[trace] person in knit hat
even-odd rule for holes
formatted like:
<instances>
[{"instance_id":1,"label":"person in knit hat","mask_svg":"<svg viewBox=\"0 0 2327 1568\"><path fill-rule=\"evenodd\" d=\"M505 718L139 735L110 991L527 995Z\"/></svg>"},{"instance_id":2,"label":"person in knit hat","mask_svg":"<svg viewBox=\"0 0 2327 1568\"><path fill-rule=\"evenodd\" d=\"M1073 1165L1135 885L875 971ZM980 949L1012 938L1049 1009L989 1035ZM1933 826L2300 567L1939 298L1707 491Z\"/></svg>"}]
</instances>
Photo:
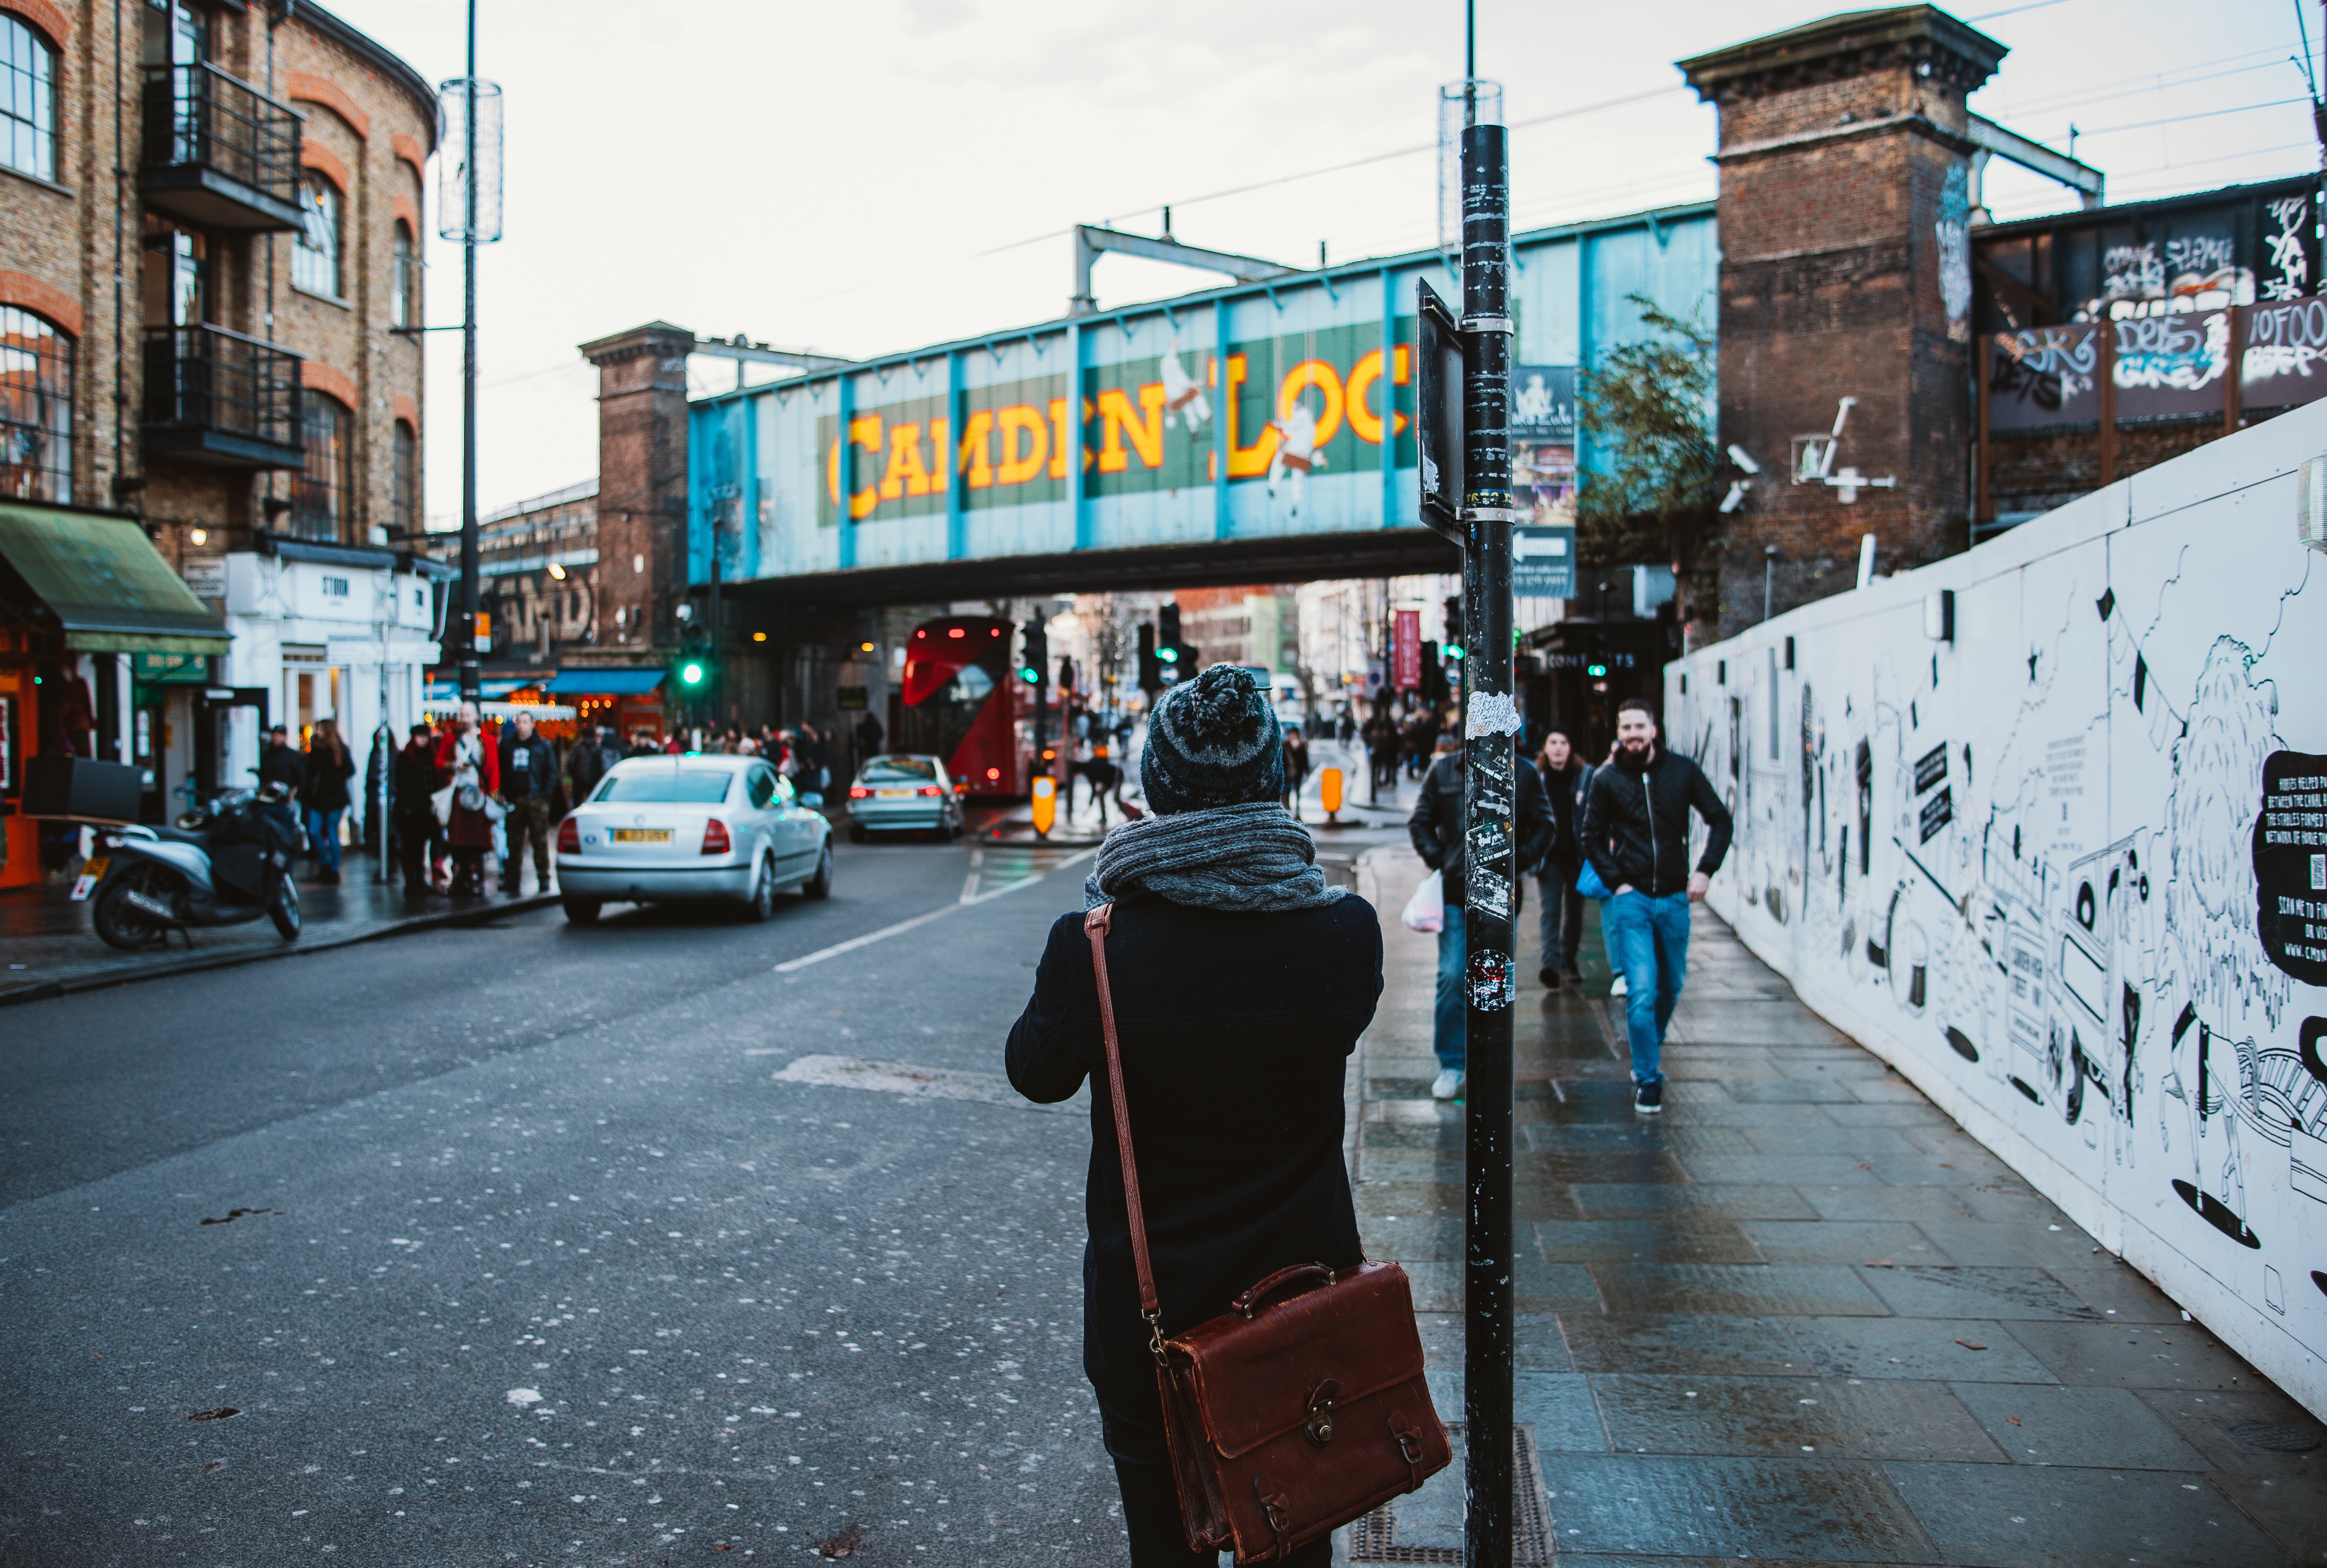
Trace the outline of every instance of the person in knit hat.
<instances>
[{"instance_id":1,"label":"person in knit hat","mask_svg":"<svg viewBox=\"0 0 2327 1568\"><path fill-rule=\"evenodd\" d=\"M1085 888L1086 905L1113 904L1105 947L1152 1268L1167 1338L1228 1311L1235 1296L1280 1269L1297 1264L1354 1265L1361 1252L1342 1151L1342 1073L1381 992L1381 931L1373 906L1323 877L1308 835L1283 807L1280 723L1249 672L1220 664L1167 691L1151 715L1140 771L1153 814L1109 834ZM1013 1086L1036 1103L1060 1103L1089 1083L1093 1149L1087 1180L1083 1364L1100 1406L1103 1442L1115 1463L1133 1568L1214 1561L1188 1548L1137 1283L1089 939L1079 910L1053 924L1028 1006L1009 1034L1005 1060ZM1330 1537L1292 1552L1287 1568L1322 1568L1331 1561Z\"/></svg>"}]
</instances>

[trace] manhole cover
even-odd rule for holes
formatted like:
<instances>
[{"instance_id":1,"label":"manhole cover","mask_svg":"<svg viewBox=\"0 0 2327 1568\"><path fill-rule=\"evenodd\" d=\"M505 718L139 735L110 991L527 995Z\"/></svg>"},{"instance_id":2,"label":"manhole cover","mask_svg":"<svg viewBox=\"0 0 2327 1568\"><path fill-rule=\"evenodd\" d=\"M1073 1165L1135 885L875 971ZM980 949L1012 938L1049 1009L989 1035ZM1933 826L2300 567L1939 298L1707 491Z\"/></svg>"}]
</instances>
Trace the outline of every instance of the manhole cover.
<instances>
[{"instance_id":1,"label":"manhole cover","mask_svg":"<svg viewBox=\"0 0 2327 1568\"><path fill-rule=\"evenodd\" d=\"M1453 1463L1426 1482L1421 1491L1399 1498L1356 1521L1351 1527L1350 1564L1463 1564L1465 1561L1463 1541L1464 1511L1464 1437L1462 1423L1450 1423L1447 1430L1453 1447ZM1551 1527L1545 1507L1531 1428L1521 1424L1514 1433L1516 1525L1513 1568L1552 1568Z\"/></svg>"},{"instance_id":2,"label":"manhole cover","mask_svg":"<svg viewBox=\"0 0 2327 1568\"><path fill-rule=\"evenodd\" d=\"M2274 1452L2305 1452L2320 1448L2321 1441L2315 1431L2294 1425L2273 1423L2252 1423L2229 1427L2230 1435L2248 1447Z\"/></svg>"}]
</instances>

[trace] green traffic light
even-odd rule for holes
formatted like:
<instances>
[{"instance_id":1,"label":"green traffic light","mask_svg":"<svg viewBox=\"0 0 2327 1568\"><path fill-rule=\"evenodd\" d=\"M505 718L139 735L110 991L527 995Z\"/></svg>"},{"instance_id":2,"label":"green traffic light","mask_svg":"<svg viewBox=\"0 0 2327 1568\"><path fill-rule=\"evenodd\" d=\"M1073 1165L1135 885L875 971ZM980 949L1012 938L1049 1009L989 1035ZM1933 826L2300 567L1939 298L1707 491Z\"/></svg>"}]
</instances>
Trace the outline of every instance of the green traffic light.
<instances>
[{"instance_id":1,"label":"green traffic light","mask_svg":"<svg viewBox=\"0 0 2327 1568\"><path fill-rule=\"evenodd\" d=\"M1444 649L1445 656L1452 660L1460 661L1465 658L1465 649L1459 644L1449 643Z\"/></svg>"},{"instance_id":2,"label":"green traffic light","mask_svg":"<svg viewBox=\"0 0 2327 1568\"><path fill-rule=\"evenodd\" d=\"M1041 681L1041 672L1037 669L1030 667L1021 668L1020 673L1022 678L1029 685L1039 685Z\"/></svg>"},{"instance_id":3,"label":"green traffic light","mask_svg":"<svg viewBox=\"0 0 2327 1568\"><path fill-rule=\"evenodd\" d=\"M1173 647L1166 646L1156 649L1155 657L1161 662L1167 664L1175 664L1179 658L1179 650Z\"/></svg>"},{"instance_id":4,"label":"green traffic light","mask_svg":"<svg viewBox=\"0 0 2327 1568\"><path fill-rule=\"evenodd\" d=\"M1594 664L1587 667L1587 675L1591 677L1596 679L1605 677L1608 673L1608 667L1603 664Z\"/></svg>"},{"instance_id":5,"label":"green traffic light","mask_svg":"<svg viewBox=\"0 0 2327 1568\"><path fill-rule=\"evenodd\" d=\"M680 675L682 683L687 686L700 685L705 677L705 668L700 663L691 661L681 667Z\"/></svg>"}]
</instances>

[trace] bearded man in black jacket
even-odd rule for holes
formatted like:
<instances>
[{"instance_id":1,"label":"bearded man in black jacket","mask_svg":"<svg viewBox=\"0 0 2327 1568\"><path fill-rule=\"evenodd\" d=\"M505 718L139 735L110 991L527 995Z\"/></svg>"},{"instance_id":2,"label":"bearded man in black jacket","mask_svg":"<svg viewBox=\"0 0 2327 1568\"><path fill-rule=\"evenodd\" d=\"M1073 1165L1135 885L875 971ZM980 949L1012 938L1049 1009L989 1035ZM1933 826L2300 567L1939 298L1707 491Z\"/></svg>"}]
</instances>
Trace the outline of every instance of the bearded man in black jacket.
<instances>
[{"instance_id":1,"label":"bearded man in black jacket","mask_svg":"<svg viewBox=\"0 0 2327 1568\"><path fill-rule=\"evenodd\" d=\"M1602 925L1611 960L1627 979L1627 1024L1638 1112L1653 1115L1662 1109L1661 1046L1684 983L1692 902L1702 899L1730 847L1733 816L1695 761L1661 749L1653 712L1636 697L1619 704L1615 761L1594 774L1579 832L1583 852L1612 895L1603 906ZM1688 867L1689 811L1694 807L1708 828L1707 844L1694 871Z\"/></svg>"}]
</instances>

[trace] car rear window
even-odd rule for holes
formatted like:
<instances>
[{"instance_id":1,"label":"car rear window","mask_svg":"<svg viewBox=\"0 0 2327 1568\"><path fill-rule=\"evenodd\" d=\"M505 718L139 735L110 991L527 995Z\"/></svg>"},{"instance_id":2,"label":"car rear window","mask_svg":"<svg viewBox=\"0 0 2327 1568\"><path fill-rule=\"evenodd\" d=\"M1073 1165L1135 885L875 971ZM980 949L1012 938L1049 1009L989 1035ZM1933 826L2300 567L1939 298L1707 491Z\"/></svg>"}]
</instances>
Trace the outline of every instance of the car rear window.
<instances>
[{"instance_id":1,"label":"car rear window","mask_svg":"<svg viewBox=\"0 0 2327 1568\"><path fill-rule=\"evenodd\" d=\"M734 774L730 771L696 769L667 772L657 770L612 774L593 798L602 802L716 804L724 800Z\"/></svg>"},{"instance_id":2,"label":"car rear window","mask_svg":"<svg viewBox=\"0 0 2327 1568\"><path fill-rule=\"evenodd\" d=\"M933 782L937 775L936 764L927 760L901 757L886 757L874 760L865 766L862 777L864 782Z\"/></svg>"}]
</instances>

